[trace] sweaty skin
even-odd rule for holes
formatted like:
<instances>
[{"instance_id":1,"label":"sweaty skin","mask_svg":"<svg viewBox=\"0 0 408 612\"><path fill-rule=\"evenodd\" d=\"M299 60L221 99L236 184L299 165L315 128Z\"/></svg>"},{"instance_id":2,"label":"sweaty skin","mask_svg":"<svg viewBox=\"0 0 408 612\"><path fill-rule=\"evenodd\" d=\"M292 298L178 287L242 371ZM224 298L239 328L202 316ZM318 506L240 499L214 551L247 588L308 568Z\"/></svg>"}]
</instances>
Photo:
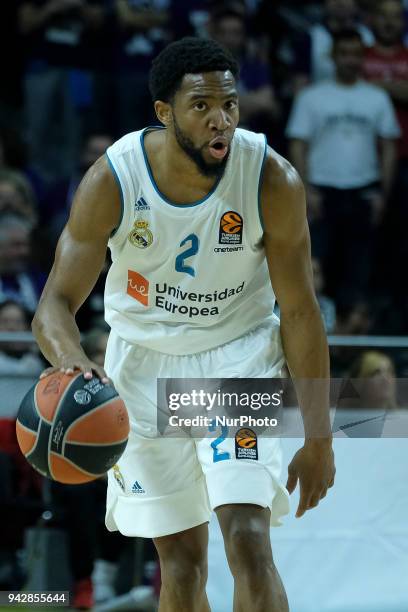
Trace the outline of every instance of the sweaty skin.
<instances>
[{"instance_id":1,"label":"sweaty skin","mask_svg":"<svg viewBox=\"0 0 408 612\"><path fill-rule=\"evenodd\" d=\"M69 220L58 242L55 260L33 321L33 331L42 353L52 365L42 376L59 369L69 374L78 368L89 379L94 371L105 382L109 382L103 368L89 360L80 344L80 334L75 321L75 314L93 289L104 263L109 237L120 221L120 192L105 157L98 160L86 174L75 196ZM285 354L292 376L297 379L329 379L329 365L327 344L312 284L309 240L303 186L297 174L289 163L269 149L263 175L261 198L265 228L264 243L271 279L281 310L281 333ZM155 102L156 114L167 129L147 134L145 143L148 157L158 188L173 202L188 203L204 197L214 186L217 179L201 173L194 157L189 156L178 143L174 128L176 117L179 130L188 137L206 165L223 164L223 159L216 159L208 149L210 141L219 136L230 142L239 118L234 78L229 72L213 72L199 75L186 75L171 104L160 101ZM297 512L299 518L308 509L316 506L333 484L335 474L329 421L327 383L311 391L311 385L299 385L297 389L305 425L305 445L296 454L289 467L288 489L291 494L299 479L301 499Z\"/></svg>"},{"instance_id":2,"label":"sweaty skin","mask_svg":"<svg viewBox=\"0 0 408 612\"><path fill-rule=\"evenodd\" d=\"M268 147L261 196L261 204L264 223L264 246L272 284L280 309L280 324L283 349L290 372L294 380L301 408L305 431L305 444L296 454L288 468L289 475L286 487L291 494L299 481L300 486L300 500L296 515L298 519L309 509L315 507L326 494L329 487L333 486L335 472L329 412L329 356L326 336L313 286L309 231L307 222L305 193L301 179L291 164Z\"/></svg>"}]
</instances>

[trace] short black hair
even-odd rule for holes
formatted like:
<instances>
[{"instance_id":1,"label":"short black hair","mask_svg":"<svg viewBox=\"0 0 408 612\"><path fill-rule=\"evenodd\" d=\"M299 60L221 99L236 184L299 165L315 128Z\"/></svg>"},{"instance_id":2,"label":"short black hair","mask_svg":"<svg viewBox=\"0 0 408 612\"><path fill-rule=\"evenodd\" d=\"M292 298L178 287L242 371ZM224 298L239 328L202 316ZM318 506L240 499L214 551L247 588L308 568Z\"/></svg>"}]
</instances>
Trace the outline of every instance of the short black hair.
<instances>
[{"instance_id":1,"label":"short black hair","mask_svg":"<svg viewBox=\"0 0 408 612\"><path fill-rule=\"evenodd\" d=\"M358 40L364 47L364 42L361 34L358 29L352 28L346 28L340 30L332 35L333 37L333 49L339 44L344 41Z\"/></svg>"},{"instance_id":2,"label":"short black hair","mask_svg":"<svg viewBox=\"0 0 408 612\"><path fill-rule=\"evenodd\" d=\"M160 100L167 102L171 101L186 74L197 74L203 72L224 71L229 70L236 79L239 73L239 65L229 51L223 48L220 44L213 40L194 37L185 37L172 43L165 47L153 61L149 77L149 88L153 101Z\"/></svg>"}]
</instances>

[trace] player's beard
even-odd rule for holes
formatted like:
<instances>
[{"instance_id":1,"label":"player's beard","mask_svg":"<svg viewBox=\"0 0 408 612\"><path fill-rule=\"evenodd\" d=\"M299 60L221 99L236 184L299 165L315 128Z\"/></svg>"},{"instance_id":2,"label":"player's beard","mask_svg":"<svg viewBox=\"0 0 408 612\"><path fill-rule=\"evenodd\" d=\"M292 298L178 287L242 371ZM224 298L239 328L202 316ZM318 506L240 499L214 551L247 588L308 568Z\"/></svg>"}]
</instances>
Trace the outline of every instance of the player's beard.
<instances>
[{"instance_id":1,"label":"player's beard","mask_svg":"<svg viewBox=\"0 0 408 612\"><path fill-rule=\"evenodd\" d=\"M195 164L201 174L208 178L220 179L224 173L229 155L229 151L221 161L213 163L207 163L205 160L202 152L204 147L200 148L196 148L191 140L182 130L178 124L174 116L173 115L175 136L179 146L185 153Z\"/></svg>"}]
</instances>

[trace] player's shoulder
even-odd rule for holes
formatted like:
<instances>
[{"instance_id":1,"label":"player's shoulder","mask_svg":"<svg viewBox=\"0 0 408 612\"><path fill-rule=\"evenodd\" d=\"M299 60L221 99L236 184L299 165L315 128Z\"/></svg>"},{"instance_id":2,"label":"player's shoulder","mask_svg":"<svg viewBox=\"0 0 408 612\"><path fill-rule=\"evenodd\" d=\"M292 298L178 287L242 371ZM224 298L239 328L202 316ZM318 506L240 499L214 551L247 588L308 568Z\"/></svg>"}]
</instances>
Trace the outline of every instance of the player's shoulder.
<instances>
[{"instance_id":1,"label":"player's shoulder","mask_svg":"<svg viewBox=\"0 0 408 612\"><path fill-rule=\"evenodd\" d=\"M106 189L109 193L113 190L116 191L116 182L110 166L109 160L106 155L102 155L86 172L80 184L80 191L85 189L94 193L97 192L106 193Z\"/></svg>"},{"instance_id":2,"label":"player's shoulder","mask_svg":"<svg viewBox=\"0 0 408 612\"><path fill-rule=\"evenodd\" d=\"M127 153L134 150L135 146L139 141L141 136L146 129L146 128L140 130L128 133L124 135L117 140L107 149L107 153L108 157L112 154L118 155Z\"/></svg>"},{"instance_id":3,"label":"player's shoulder","mask_svg":"<svg viewBox=\"0 0 408 612\"><path fill-rule=\"evenodd\" d=\"M256 149L260 149L266 152L266 137L263 133L258 133L242 128L236 128L234 135L234 142L238 145L240 150L252 151Z\"/></svg>"},{"instance_id":4,"label":"player's shoulder","mask_svg":"<svg viewBox=\"0 0 408 612\"><path fill-rule=\"evenodd\" d=\"M302 180L296 170L291 163L274 150L268 145L262 182L260 206L265 232L282 238L290 244L298 235L299 228L303 227L306 214L306 207L305 192Z\"/></svg>"},{"instance_id":5,"label":"player's shoulder","mask_svg":"<svg viewBox=\"0 0 408 612\"><path fill-rule=\"evenodd\" d=\"M266 150L265 165L263 176L263 183L262 187L269 191L275 192L288 191L303 191L303 183L297 171L289 161L268 145Z\"/></svg>"}]
</instances>

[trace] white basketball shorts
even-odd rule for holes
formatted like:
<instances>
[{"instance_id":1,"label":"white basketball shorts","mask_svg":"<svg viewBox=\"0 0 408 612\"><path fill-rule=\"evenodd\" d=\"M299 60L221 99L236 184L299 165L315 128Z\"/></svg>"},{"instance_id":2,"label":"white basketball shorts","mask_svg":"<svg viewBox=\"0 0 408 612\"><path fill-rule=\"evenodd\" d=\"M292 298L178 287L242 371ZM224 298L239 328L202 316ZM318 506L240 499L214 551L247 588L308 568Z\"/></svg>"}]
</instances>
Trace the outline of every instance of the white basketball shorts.
<instances>
[{"instance_id":1,"label":"white basketball shorts","mask_svg":"<svg viewBox=\"0 0 408 612\"><path fill-rule=\"evenodd\" d=\"M157 378L266 378L279 377L283 359L278 326L268 322L236 340L207 351L183 356L166 354L127 343L112 331L108 343L105 367L119 394L125 402L129 413L131 428L128 444L117 465L108 474L106 525L109 531L119 530L123 535L153 538L177 533L209 521L213 509L226 504L254 504L271 510L271 526L281 525L280 517L289 512L289 493L280 481L281 463L281 442L279 438L257 438L257 458L236 458L234 431L223 437L216 431L201 439L186 437L157 437ZM216 445L218 460L214 458L216 454L212 442Z\"/></svg>"}]
</instances>

